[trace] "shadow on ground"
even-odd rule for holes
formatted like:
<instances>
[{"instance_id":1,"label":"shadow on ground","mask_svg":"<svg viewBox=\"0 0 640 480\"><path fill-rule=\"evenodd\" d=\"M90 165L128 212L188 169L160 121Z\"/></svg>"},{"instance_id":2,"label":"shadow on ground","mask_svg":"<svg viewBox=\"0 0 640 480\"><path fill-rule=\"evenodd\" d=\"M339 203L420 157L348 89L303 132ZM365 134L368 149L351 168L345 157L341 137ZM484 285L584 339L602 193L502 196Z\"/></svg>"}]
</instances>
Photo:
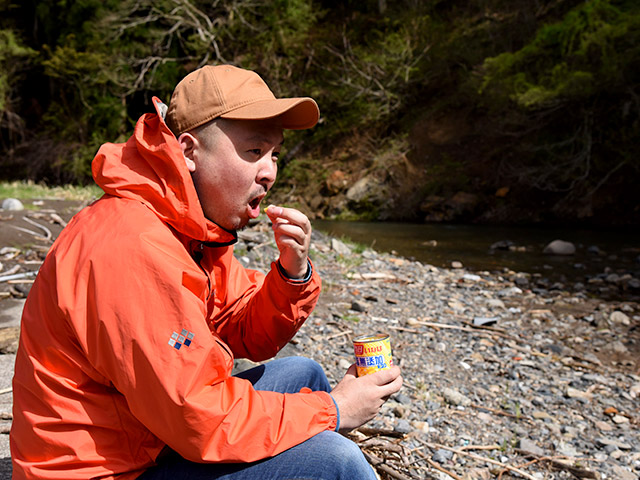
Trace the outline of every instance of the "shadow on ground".
<instances>
[{"instance_id":1,"label":"shadow on ground","mask_svg":"<svg viewBox=\"0 0 640 480\"><path fill-rule=\"evenodd\" d=\"M0 459L0 480L11 480L12 476L12 466L10 457Z\"/></svg>"}]
</instances>

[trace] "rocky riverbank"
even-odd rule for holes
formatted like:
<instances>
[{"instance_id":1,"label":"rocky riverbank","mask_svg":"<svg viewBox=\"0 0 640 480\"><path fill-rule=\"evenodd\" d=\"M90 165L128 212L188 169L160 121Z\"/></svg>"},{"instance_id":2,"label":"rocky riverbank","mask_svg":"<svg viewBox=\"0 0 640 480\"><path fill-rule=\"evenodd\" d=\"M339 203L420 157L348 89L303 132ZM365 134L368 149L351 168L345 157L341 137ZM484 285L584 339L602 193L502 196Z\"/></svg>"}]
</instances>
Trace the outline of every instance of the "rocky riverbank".
<instances>
[{"instance_id":1,"label":"rocky riverbank","mask_svg":"<svg viewBox=\"0 0 640 480\"><path fill-rule=\"evenodd\" d=\"M337 382L353 360L352 338L361 334L381 332L390 333L395 362L403 368L404 390L387 401L378 417L353 435L383 478L408 479L568 479L581 478L637 480L640 474L640 307L636 301L606 301L577 292L528 288L517 272L490 273L441 268L345 243L315 231L310 254L323 279L323 292L315 312L280 355L306 355L324 365L331 380ZM27 272L36 271L51 241L31 235L30 248L1 244L0 259L4 266L0 276L26 274L0 283L0 312L7 312L28 293L30 278ZM246 267L266 270L277 253L268 224L264 220L241 232L235 254ZM69 215L41 211L35 221L50 229L54 238ZM16 338L5 327L4 359L11 358ZM10 392L3 395L3 410L10 401ZM8 433L9 417L2 431ZM35 234L43 230L29 227Z\"/></svg>"}]
</instances>

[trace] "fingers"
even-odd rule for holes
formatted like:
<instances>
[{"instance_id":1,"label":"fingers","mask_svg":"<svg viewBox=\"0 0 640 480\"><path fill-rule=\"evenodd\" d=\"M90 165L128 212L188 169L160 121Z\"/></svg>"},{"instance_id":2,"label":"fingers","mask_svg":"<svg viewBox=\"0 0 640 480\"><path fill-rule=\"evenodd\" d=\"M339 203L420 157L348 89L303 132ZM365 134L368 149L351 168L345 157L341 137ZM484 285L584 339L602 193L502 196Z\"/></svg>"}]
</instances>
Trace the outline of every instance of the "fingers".
<instances>
[{"instance_id":1,"label":"fingers","mask_svg":"<svg viewBox=\"0 0 640 480\"><path fill-rule=\"evenodd\" d=\"M336 386L331 393L338 406L341 420L340 432L347 432L362 425L375 417L386 400L402 386L402 378L400 374L400 370L397 366L360 377L356 377L356 365L351 365L343 378Z\"/></svg>"},{"instance_id":2,"label":"fingers","mask_svg":"<svg viewBox=\"0 0 640 480\"><path fill-rule=\"evenodd\" d=\"M301 245L305 245L311 232L311 225L307 216L295 209L269 205L265 211L272 223L274 230L293 239Z\"/></svg>"},{"instance_id":3,"label":"fingers","mask_svg":"<svg viewBox=\"0 0 640 480\"><path fill-rule=\"evenodd\" d=\"M266 210L266 214L272 222L276 243L280 253L280 264L290 278L300 278L304 277L307 271L307 258L310 244L311 232L311 225L307 216L295 209L281 207L270 205Z\"/></svg>"},{"instance_id":4,"label":"fingers","mask_svg":"<svg viewBox=\"0 0 640 480\"><path fill-rule=\"evenodd\" d=\"M384 369L368 375L361 377L361 381L366 382L370 384L368 388L376 389L377 394L386 400L391 395L398 392L401 388L403 383L403 380L400 374L401 372L400 367L395 366L388 369Z\"/></svg>"},{"instance_id":5,"label":"fingers","mask_svg":"<svg viewBox=\"0 0 640 480\"><path fill-rule=\"evenodd\" d=\"M400 376L401 372L400 368L398 366L394 366L389 368L380 370L372 374L370 374L371 378L375 380L376 385L380 385L380 386L392 383L395 380Z\"/></svg>"}]
</instances>

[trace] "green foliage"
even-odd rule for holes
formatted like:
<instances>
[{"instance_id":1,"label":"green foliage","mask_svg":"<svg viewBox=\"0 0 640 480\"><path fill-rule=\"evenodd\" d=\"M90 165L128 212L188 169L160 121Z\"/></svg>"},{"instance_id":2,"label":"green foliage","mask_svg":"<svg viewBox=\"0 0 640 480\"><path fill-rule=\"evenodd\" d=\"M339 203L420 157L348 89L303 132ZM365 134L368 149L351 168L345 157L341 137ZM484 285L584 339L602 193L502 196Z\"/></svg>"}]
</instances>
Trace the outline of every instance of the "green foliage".
<instances>
[{"instance_id":1,"label":"green foliage","mask_svg":"<svg viewBox=\"0 0 640 480\"><path fill-rule=\"evenodd\" d=\"M20 115L16 111L17 95L16 91L18 88L23 77L23 69L26 63L36 56L37 52L32 49L25 46L12 30L0 29L0 129L6 129L10 140L15 136L21 137L23 128L23 121ZM4 143L0 141L0 146Z\"/></svg>"},{"instance_id":2,"label":"green foliage","mask_svg":"<svg viewBox=\"0 0 640 480\"><path fill-rule=\"evenodd\" d=\"M14 181L12 182L0 182L0 198L35 199L49 199L62 200L85 201L90 201L97 198L103 194L102 190L95 185L87 186L77 186L70 184L63 187L52 187L42 184L29 181Z\"/></svg>"},{"instance_id":3,"label":"green foliage","mask_svg":"<svg viewBox=\"0 0 640 480\"><path fill-rule=\"evenodd\" d=\"M35 51L23 45L16 36L14 32L10 30L0 30L0 111L5 110L10 100L10 92L13 84L17 80L11 75L17 71L16 63L21 63L36 55Z\"/></svg>"},{"instance_id":4,"label":"green foliage","mask_svg":"<svg viewBox=\"0 0 640 480\"><path fill-rule=\"evenodd\" d=\"M415 84L423 80L419 66L429 49L428 40L422 32L431 30L432 21L429 16L418 16L399 19L395 22L389 21L381 22L381 27L366 31L366 41L357 42L352 37L356 35L349 29L344 28L342 32L341 44L328 45L324 47L326 57L323 67L327 82L334 87L330 92L325 91L326 98L324 103L329 105L329 115L336 123L335 131L357 129L365 125L369 128L394 120L395 116L411 101L407 94Z\"/></svg>"},{"instance_id":5,"label":"green foliage","mask_svg":"<svg viewBox=\"0 0 640 480\"><path fill-rule=\"evenodd\" d=\"M524 184L537 190L590 195L622 172L640 172L636 149L640 118L636 89L640 81L640 4L629 0L576 0L529 2L525 0L472 0L468 2L367 1L281 0L260 3L253 0L40 0L34 4L0 0L0 173L54 181L88 182L90 162L100 143L126 140L140 114L150 111L152 95L168 101L174 86L186 73L204 64L231 63L258 71L278 96L302 95L315 97L322 110L321 122L313 131L287 132L287 145L296 145L282 160L279 183L297 187L296 195L308 185L321 183L329 170L316 158L325 154L336 161L331 166L351 174L358 169L378 172L381 184L403 170L396 162L397 143L384 139L396 137L411 150L418 142L427 144L420 157L405 155L426 169L430 180L416 196L468 189L483 183ZM464 111L474 125L446 146L433 142L419 130L423 125L437 126L433 118L446 118L449 111ZM343 212L350 218L376 218L380 199L359 205L357 212ZM469 169L476 159L486 170L481 182ZM349 153L341 157L332 150L346 147ZM464 147L470 136L474 144Z\"/></svg>"},{"instance_id":6,"label":"green foliage","mask_svg":"<svg viewBox=\"0 0 640 480\"><path fill-rule=\"evenodd\" d=\"M357 315L349 314L345 314L341 316L341 318L342 320L349 323L359 323L360 319Z\"/></svg>"},{"instance_id":7,"label":"green foliage","mask_svg":"<svg viewBox=\"0 0 640 480\"><path fill-rule=\"evenodd\" d=\"M485 60L483 80L480 90L500 100L506 95L520 106L528 108L543 108L552 107L562 102L594 95L607 88L614 88L624 82L626 74L637 65L640 48L637 41L640 28L640 9L625 10L623 6L609 0L593 0L584 4L568 13L560 22L542 26L531 42L518 51L503 53Z\"/></svg>"}]
</instances>

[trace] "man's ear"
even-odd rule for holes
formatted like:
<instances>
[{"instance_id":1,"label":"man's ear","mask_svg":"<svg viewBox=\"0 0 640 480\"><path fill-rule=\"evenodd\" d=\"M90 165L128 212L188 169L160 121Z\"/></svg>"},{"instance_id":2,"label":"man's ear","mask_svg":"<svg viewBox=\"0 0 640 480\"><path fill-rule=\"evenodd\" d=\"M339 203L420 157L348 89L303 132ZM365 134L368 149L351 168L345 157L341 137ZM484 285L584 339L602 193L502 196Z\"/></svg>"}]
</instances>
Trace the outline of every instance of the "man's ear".
<instances>
[{"instance_id":1,"label":"man's ear","mask_svg":"<svg viewBox=\"0 0 640 480\"><path fill-rule=\"evenodd\" d=\"M181 148L184 159L188 170L192 173L196 170L195 153L198 144L198 140L191 134L187 132L180 135L177 139Z\"/></svg>"}]
</instances>

